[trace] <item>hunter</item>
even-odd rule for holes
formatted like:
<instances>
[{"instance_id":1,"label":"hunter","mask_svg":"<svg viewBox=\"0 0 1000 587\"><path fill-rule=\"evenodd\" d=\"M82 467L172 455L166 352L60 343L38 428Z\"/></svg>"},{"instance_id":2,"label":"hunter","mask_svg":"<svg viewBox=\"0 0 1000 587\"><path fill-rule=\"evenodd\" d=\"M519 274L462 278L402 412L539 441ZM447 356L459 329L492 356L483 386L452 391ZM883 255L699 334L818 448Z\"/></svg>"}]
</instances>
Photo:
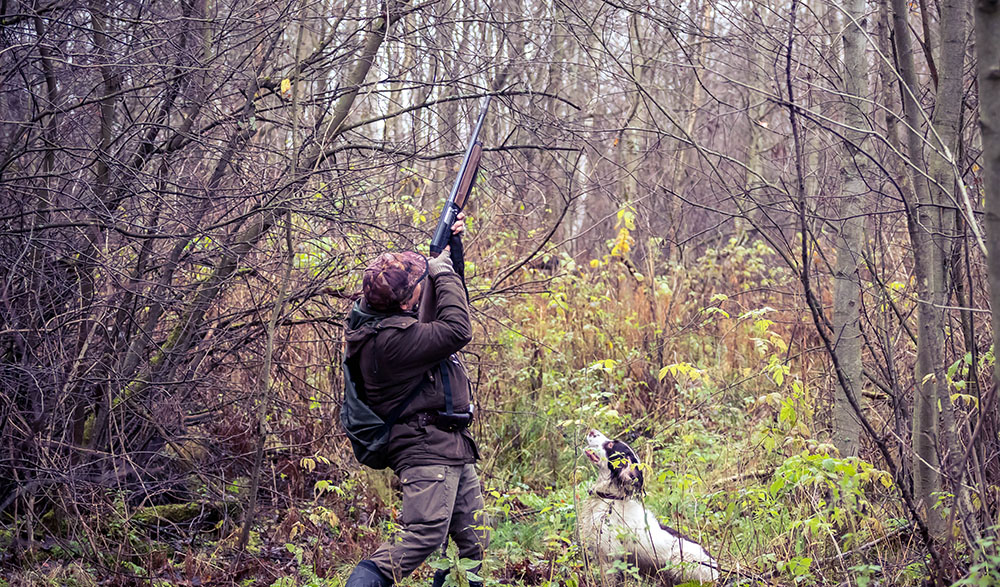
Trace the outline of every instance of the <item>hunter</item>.
<instances>
[{"instance_id":1,"label":"hunter","mask_svg":"<svg viewBox=\"0 0 1000 587\"><path fill-rule=\"evenodd\" d=\"M452 227L452 246L430 260L415 252L383 253L365 269L363 281L363 298L357 301L347 319L346 357L356 357L367 403L383 420L408 400L390 432L385 454L402 487L401 530L355 567L345 587L387 587L407 576L450 537L455 542L460 558L482 561L490 536L479 479L474 466L480 455L469 428L472 417L471 386L466 370L455 354L471 341L471 327L466 290L454 264L462 264L460 234L465 228L463 214ZM434 573L433 587L443 586L449 570L439 570ZM419 320L417 312L422 302L425 306Z\"/></svg>"}]
</instances>

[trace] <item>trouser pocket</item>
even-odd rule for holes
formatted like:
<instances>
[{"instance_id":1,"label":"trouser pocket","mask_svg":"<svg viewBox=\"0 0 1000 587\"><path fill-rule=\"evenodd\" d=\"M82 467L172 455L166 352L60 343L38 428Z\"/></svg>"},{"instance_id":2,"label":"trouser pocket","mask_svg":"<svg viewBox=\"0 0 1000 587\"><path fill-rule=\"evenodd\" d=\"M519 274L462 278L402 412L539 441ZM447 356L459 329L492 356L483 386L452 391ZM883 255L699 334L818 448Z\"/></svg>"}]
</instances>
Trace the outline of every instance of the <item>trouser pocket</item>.
<instances>
[{"instance_id":1,"label":"trouser pocket","mask_svg":"<svg viewBox=\"0 0 1000 587\"><path fill-rule=\"evenodd\" d=\"M443 465L411 466L403 471L400 477L403 497L403 506L400 520L404 525L439 522L450 519L455 498L457 478L448 479L447 467Z\"/></svg>"},{"instance_id":2,"label":"trouser pocket","mask_svg":"<svg viewBox=\"0 0 1000 587\"><path fill-rule=\"evenodd\" d=\"M408 467L399 473L399 478L402 486L403 498L402 512L400 516L401 527L394 537L382 545L370 558L382 572L398 581L412 572L431 554L444 543L452 516L460 475L461 467L449 467L442 465Z\"/></svg>"}]
</instances>

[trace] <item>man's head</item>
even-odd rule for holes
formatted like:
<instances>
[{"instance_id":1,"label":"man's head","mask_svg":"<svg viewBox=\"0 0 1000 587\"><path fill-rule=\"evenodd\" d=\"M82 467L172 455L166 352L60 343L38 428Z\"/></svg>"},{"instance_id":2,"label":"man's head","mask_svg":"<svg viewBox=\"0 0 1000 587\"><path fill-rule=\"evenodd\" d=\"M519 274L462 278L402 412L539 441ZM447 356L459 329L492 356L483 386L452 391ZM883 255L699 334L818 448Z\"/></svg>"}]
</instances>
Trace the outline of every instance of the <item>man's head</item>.
<instances>
[{"instance_id":1,"label":"man's head","mask_svg":"<svg viewBox=\"0 0 1000 587\"><path fill-rule=\"evenodd\" d=\"M428 273L428 263L426 257L411 251L396 253L383 253L366 268L363 280L363 293L367 304L371 309L382 312L390 312L402 310L412 310L415 306L415 296L418 292L418 286Z\"/></svg>"}]
</instances>

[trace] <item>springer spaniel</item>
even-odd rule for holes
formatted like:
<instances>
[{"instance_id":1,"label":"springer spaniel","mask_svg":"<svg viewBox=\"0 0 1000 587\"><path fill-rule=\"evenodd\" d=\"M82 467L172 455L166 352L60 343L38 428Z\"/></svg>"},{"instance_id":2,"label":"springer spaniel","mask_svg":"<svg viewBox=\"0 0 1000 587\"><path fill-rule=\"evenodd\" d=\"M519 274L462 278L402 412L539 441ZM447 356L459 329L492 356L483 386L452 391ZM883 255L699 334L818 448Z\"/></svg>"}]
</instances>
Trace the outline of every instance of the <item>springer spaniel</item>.
<instances>
[{"instance_id":1,"label":"springer spaniel","mask_svg":"<svg viewBox=\"0 0 1000 587\"><path fill-rule=\"evenodd\" d=\"M625 560L636 565L644 575L653 576L669 585L691 581L712 582L719 578L718 564L701 545L673 529L661 524L653 513L645 507L641 499L644 479L639 460L634 451L626 443L609 439L597 430L588 432L586 454L599 468L598 480L589 492L590 496L581 503L578 519L581 540L603 568L611 560Z\"/></svg>"}]
</instances>

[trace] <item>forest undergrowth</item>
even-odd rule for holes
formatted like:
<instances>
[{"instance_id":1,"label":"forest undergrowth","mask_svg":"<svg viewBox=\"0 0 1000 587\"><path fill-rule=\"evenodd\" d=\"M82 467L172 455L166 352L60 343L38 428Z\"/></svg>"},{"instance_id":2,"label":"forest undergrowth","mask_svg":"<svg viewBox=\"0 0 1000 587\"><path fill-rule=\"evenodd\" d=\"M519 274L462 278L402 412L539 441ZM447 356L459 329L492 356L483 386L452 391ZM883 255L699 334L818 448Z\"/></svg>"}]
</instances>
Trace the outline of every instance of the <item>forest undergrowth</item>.
<instances>
[{"instance_id":1,"label":"forest undergrowth","mask_svg":"<svg viewBox=\"0 0 1000 587\"><path fill-rule=\"evenodd\" d=\"M665 522L702 543L719 561L732 585L920 585L927 563L901 506L892 478L867 446L859 458L841 458L828 440L833 377L792 273L780 266L765 243L735 236L687 263L651 261L641 268L629 260L628 232L622 222L614 253L581 264L558 254L520 275L518 295L485 295L490 267L470 263L470 284L478 333L466 356L477 384L478 419L474 430L483 454L480 469L495 530L482 577L487 585L587 586L640 583L636 570L623 562L605 573L587 566L575 530L576 507L596 473L582 453L583 437L591 427L630 442L642 460L647 481L645 503ZM399 510L391 473L361 469L336 425L340 373L334 357L324 357L319 344L287 351L286 364L301 363L284 374L261 493L264 504L243 553L236 552L251 450L248 407L233 406L231 417L190 430L190 442L173 447L175 483L154 501L108 492L88 497L95 506L88 512L51 512L36 544L4 575L3 585L243 585L317 587L342 585L354 564L394 531ZM434 568L453 568L448 585L468 586L467 564L450 551L435 557L403 585L428 585ZM878 393L866 393L869 416L877 427L890 426L891 406ZM10 546L16 538L0 535L0 546ZM899 304L908 303L899 283Z\"/></svg>"}]
</instances>

